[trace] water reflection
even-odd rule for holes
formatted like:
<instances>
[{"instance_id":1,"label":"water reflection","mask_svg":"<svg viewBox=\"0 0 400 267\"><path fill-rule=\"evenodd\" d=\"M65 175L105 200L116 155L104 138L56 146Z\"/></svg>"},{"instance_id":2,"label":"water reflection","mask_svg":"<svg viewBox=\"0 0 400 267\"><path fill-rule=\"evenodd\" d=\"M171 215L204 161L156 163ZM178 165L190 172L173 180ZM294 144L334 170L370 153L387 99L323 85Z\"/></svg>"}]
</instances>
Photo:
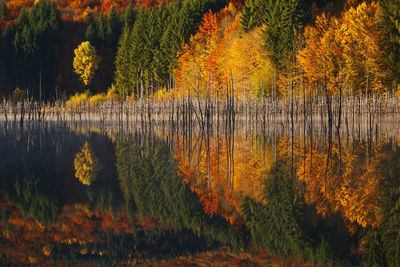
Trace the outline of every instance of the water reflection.
<instances>
[{"instance_id":1,"label":"water reflection","mask_svg":"<svg viewBox=\"0 0 400 267\"><path fill-rule=\"evenodd\" d=\"M238 124L237 130L201 128L196 130L162 125L134 125L66 124L41 123L28 125L3 124L0 128L1 241L0 250L3 262L45 265L54 264L151 264L160 259L165 259L228 247L233 250L262 251L281 256L281 262L288 259L323 264L329 263L344 265L400 265L400 222L400 147L395 130L381 124L365 129L362 123L334 128L323 125L298 125L282 123L249 129Z\"/></svg>"}]
</instances>

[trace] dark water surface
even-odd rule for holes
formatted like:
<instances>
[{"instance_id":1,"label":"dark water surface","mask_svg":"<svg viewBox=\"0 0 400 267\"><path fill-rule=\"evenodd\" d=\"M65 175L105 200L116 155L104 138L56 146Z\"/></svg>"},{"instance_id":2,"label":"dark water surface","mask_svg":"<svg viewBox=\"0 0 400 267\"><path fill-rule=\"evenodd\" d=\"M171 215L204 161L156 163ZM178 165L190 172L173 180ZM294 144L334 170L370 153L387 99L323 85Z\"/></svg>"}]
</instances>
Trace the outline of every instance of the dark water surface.
<instances>
[{"instance_id":1,"label":"dark water surface","mask_svg":"<svg viewBox=\"0 0 400 267\"><path fill-rule=\"evenodd\" d=\"M139 263L156 264L161 261L226 248L234 254L240 251L255 254L267 251L271 255L277 255L282 260L333 265L400 266L400 147L397 123L390 121L383 124L357 124L337 129L319 125L289 127L284 123L262 128L238 127L234 130L218 129L182 129L157 125L123 125L36 123L26 124L0 123L0 246L1 264L36 264L40 266L63 265L87 266L134 265Z\"/></svg>"}]
</instances>

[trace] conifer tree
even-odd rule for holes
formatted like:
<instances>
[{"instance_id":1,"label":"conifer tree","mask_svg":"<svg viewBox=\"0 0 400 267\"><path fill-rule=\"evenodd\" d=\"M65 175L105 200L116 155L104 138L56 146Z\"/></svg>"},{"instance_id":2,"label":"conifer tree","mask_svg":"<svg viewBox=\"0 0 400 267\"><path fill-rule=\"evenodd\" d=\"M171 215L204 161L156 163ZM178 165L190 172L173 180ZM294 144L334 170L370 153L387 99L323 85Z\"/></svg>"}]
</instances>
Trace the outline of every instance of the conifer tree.
<instances>
[{"instance_id":1,"label":"conifer tree","mask_svg":"<svg viewBox=\"0 0 400 267\"><path fill-rule=\"evenodd\" d=\"M116 68L115 75L115 81L117 90L120 96L126 96L132 93L135 85L135 73L132 68L133 62L131 62L130 50L131 36L130 30L127 24L124 27L123 32L119 41L119 44L117 52L115 64Z\"/></svg>"},{"instance_id":2,"label":"conifer tree","mask_svg":"<svg viewBox=\"0 0 400 267\"><path fill-rule=\"evenodd\" d=\"M382 14L381 21L382 19L382 31L387 48L385 53L386 57L387 65L391 67L390 79L398 85L400 82L400 0L381 0L380 3Z\"/></svg>"},{"instance_id":3,"label":"conifer tree","mask_svg":"<svg viewBox=\"0 0 400 267\"><path fill-rule=\"evenodd\" d=\"M5 53L9 55L6 58L10 79L9 84L14 88L18 86L23 89L35 89L30 93L38 97L48 95L53 87L51 86L54 81L56 60L56 49L59 38L59 30L61 26L61 19L55 3L43 0L41 0L28 11L22 10L14 25L10 26L4 33L7 43L2 47L8 49Z\"/></svg>"}]
</instances>

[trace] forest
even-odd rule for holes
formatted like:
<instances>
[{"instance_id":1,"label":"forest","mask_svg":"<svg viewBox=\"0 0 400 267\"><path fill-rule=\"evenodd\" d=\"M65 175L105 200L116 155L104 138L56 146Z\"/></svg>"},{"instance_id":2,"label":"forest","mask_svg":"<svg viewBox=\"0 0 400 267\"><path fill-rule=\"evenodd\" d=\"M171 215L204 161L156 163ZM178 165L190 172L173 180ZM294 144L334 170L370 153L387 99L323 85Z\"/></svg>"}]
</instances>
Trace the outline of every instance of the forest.
<instances>
[{"instance_id":1,"label":"forest","mask_svg":"<svg viewBox=\"0 0 400 267\"><path fill-rule=\"evenodd\" d=\"M265 257L258 264L369 266L400 266L400 143L399 139L400 91L400 0L57 0L0 0L0 213L0 244L0 264L72 265L151 264L172 260L179 261L201 253L204 258L222 249L233 257L251 259Z\"/></svg>"},{"instance_id":2,"label":"forest","mask_svg":"<svg viewBox=\"0 0 400 267\"><path fill-rule=\"evenodd\" d=\"M160 99L179 98L183 95L217 98L233 96L237 99L298 96L309 97L333 97L383 95L396 95L399 81L400 30L398 26L400 5L397 1L359 1L355 0L319 1L254 0L242 1L211 0L159 1L51 1L12 0L2 1L0 9L1 52L0 63L0 94L4 99L18 101L29 99L48 101L56 99L76 101L83 99L94 103L110 99L134 99L149 97Z\"/></svg>"}]
</instances>

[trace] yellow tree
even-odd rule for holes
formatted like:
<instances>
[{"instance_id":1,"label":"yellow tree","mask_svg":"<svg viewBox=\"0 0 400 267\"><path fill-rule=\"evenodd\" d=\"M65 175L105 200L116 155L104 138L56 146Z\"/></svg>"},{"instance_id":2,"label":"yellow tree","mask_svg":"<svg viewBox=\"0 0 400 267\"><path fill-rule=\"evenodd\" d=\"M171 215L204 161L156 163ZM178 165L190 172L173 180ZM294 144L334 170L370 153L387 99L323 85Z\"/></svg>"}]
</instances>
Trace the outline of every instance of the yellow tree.
<instances>
[{"instance_id":1,"label":"yellow tree","mask_svg":"<svg viewBox=\"0 0 400 267\"><path fill-rule=\"evenodd\" d=\"M82 148L80 152L79 152L75 155L74 164L75 172L75 176L82 184L89 185L96 179L98 170L98 160L96 156L94 154L87 141Z\"/></svg>"},{"instance_id":2,"label":"yellow tree","mask_svg":"<svg viewBox=\"0 0 400 267\"><path fill-rule=\"evenodd\" d=\"M364 2L355 8L351 8L343 16L343 22L340 30L343 34L342 42L344 43L343 47L345 60L344 71L349 78L350 84L354 89L364 91L373 91L382 93L386 87L384 85L387 78L388 70L385 65L384 54L385 48L383 44L383 37L381 33L381 26L379 23L380 10L379 5L375 2L368 3Z\"/></svg>"},{"instance_id":3,"label":"yellow tree","mask_svg":"<svg viewBox=\"0 0 400 267\"><path fill-rule=\"evenodd\" d=\"M89 84L98 68L99 63L101 59L96 53L96 49L87 41L80 44L74 51L75 57L74 55L73 66L76 73L80 78L83 82L85 86Z\"/></svg>"},{"instance_id":4,"label":"yellow tree","mask_svg":"<svg viewBox=\"0 0 400 267\"><path fill-rule=\"evenodd\" d=\"M387 67L384 63L384 53L385 49L379 23L379 5L375 2L368 3L363 2L355 8L351 8L344 13L342 17L338 18L329 18L327 15L323 14L317 18L314 26L308 26L304 31L305 47L298 52L297 58L303 69L308 80L311 85L318 83L326 84L329 92L334 94L339 92L339 88L345 93L362 93L367 91L383 92L387 77Z\"/></svg>"}]
</instances>

